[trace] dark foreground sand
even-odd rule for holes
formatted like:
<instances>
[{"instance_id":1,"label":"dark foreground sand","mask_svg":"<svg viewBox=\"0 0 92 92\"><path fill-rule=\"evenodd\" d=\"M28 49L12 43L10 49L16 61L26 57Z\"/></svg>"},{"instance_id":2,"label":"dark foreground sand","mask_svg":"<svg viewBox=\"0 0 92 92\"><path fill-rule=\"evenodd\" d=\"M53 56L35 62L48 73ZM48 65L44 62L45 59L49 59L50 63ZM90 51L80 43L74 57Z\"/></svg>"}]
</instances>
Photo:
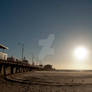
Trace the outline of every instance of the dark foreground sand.
<instances>
[{"instance_id":1,"label":"dark foreground sand","mask_svg":"<svg viewBox=\"0 0 92 92\"><path fill-rule=\"evenodd\" d=\"M92 72L57 72L53 71L53 72L48 71L50 72L44 71L36 71L34 72L30 72L22 74L21 72L21 74L17 74L6 77L8 78L8 81L1 78L0 81L0 92L92 92Z\"/></svg>"}]
</instances>

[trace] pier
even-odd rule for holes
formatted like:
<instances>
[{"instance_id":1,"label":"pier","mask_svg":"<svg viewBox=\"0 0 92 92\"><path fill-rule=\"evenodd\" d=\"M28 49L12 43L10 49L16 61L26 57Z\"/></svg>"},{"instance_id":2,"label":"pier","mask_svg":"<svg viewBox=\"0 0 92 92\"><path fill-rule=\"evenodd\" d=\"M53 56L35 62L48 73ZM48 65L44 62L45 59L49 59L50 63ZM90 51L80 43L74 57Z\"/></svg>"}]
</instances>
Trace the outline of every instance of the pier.
<instances>
[{"instance_id":1,"label":"pier","mask_svg":"<svg viewBox=\"0 0 92 92\"><path fill-rule=\"evenodd\" d=\"M42 67L38 65L32 65L27 62L22 62L25 60L19 61L21 60L13 60L6 58L9 56L5 53L4 52L5 49L6 50L9 48L0 44L0 48L1 50L2 48L3 52L0 52L0 75L4 76L5 78L6 76L6 75L18 73L26 72L34 70L42 70Z\"/></svg>"},{"instance_id":2,"label":"pier","mask_svg":"<svg viewBox=\"0 0 92 92\"><path fill-rule=\"evenodd\" d=\"M6 60L0 60L0 74L5 77L6 77L6 75L18 73L26 72L34 70L41 70L43 69L39 66L37 65L33 65L35 66L29 64L25 64L21 62L22 63L18 62L13 62Z\"/></svg>"}]
</instances>

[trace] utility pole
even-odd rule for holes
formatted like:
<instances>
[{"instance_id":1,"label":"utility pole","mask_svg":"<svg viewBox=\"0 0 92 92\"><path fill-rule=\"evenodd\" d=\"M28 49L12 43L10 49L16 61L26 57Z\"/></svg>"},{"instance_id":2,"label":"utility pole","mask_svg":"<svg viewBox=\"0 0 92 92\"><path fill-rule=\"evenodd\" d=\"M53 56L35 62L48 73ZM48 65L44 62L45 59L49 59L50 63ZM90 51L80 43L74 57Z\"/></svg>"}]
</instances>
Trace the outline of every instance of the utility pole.
<instances>
[{"instance_id":1,"label":"utility pole","mask_svg":"<svg viewBox=\"0 0 92 92\"><path fill-rule=\"evenodd\" d=\"M22 44L22 61L24 58L24 44Z\"/></svg>"},{"instance_id":2,"label":"utility pole","mask_svg":"<svg viewBox=\"0 0 92 92\"><path fill-rule=\"evenodd\" d=\"M35 65L34 58L35 58L33 54L32 55L32 65Z\"/></svg>"},{"instance_id":3,"label":"utility pole","mask_svg":"<svg viewBox=\"0 0 92 92\"><path fill-rule=\"evenodd\" d=\"M17 44L21 46L21 56L23 62L24 56L24 43L19 43Z\"/></svg>"}]
</instances>

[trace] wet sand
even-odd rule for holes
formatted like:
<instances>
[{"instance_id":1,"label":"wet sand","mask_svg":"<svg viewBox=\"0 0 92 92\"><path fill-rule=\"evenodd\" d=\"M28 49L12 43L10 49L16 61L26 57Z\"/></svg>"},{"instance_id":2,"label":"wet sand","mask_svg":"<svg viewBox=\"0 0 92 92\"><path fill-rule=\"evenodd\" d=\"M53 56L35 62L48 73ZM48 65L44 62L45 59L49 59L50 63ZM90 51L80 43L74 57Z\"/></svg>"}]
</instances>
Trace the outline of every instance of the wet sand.
<instances>
[{"instance_id":1,"label":"wet sand","mask_svg":"<svg viewBox=\"0 0 92 92\"><path fill-rule=\"evenodd\" d=\"M7 77L9 80L8 81L1 78L0 85L0 90L1 90L0 92L92 92L92 72L60 72L50 71L52 72L44 71L33 71L35 72L30 72L22 74L23 73L17 74L15 74Z\"/></svg>"}]
</instances>

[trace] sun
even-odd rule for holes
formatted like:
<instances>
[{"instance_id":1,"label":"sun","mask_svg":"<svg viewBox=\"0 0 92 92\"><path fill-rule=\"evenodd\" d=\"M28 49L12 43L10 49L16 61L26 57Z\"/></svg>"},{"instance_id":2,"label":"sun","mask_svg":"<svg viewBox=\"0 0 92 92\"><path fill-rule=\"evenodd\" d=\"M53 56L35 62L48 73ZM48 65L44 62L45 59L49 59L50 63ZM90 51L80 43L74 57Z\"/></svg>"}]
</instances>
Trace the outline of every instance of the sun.
<instances>
[{"instance_id":1,"label":"sun","mask_svg":"<svg viewBox=\"0 0 92 92\"><path fill-rule=\"evenodd\" d=\"M77 47L76 49L75 47L74 53L75 57L79 60L85 60L88 55L88 50L84 47Z\"/></svg>"}]
</instances>

